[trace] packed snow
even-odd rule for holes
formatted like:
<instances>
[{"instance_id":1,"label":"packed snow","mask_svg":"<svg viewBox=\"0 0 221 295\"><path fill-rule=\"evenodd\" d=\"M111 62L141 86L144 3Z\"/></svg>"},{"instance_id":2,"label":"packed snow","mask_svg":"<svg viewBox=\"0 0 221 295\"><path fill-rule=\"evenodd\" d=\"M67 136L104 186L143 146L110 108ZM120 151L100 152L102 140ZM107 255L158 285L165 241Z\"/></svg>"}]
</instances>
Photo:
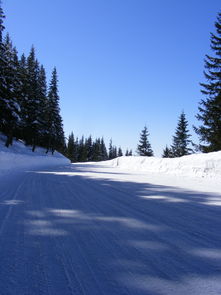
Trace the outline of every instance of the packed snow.
<instances>
[{"instance_id":1,"label":"packed snow","mask_svg":"<svg viewBox=\"0 0 221 295\"><path fill-rule=\"evenodd\" d=\"M178 158L167 158L145 157L122 157L112 160L113 167L118 167L124 169L135 171L144 171L146 172L170 174L183 176L196 177L216 178L221 180L221 151L204 154L194 154L185 156Z\"/></svg>"},{"instance_id":2,"label":"packed snow","mask_svg":"<svg viewBox=\"0 0 221 295\"><path fill-rule=\"evenodd\" d=\"M55 151L53 155L49 152L46 155L46 150L43 148L37 147L35 151L36 152L32 152L32 147L24 145L23 141L19 140L18 141L14 140L13 145L8 148L4 145L5 140L5 136L0 134L0 174L4 174L10 172L18 170L31 168L44 167L67 164L71 162L61 154Z\"/></svg>"},{"instance_id":3,"label":"packed snow","mask_svg":"<svg viewBox=\"0 0 221 295\"><path fill-rule=\"evenodd\" d=\"M44 156L45 151L40 149L37 154L30 151L19 142L15 142L13 153L4 147L0 149L0 166L5 155L6 157L2 171L6 171L7 166L14 161L15 173L0 173L0 290L0 294L65 295L178 295L221 295L221 209L220 152L202 155L193 155L176 159L165 159L134 157L124 157L100 163L83 163L69 164L62 156L57 154L59 165L52 164L49 159L55 156ZM27 169L16 160L20 158L28 160Z\"/></svg>"}]
</instances>

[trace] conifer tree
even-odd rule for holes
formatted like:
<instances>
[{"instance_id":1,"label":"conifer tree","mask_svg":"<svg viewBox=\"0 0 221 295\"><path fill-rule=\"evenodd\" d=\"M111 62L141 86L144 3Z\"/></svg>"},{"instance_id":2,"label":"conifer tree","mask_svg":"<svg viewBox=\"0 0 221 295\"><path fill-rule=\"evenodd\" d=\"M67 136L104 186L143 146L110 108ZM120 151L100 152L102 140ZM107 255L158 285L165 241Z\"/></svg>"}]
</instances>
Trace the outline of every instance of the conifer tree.
<instances>
[{"instance_id":1,"label":"conifer tree","mask_svg":"<svg viewBox=\"0 0 221 295\"><path fill-rule=\"evenodd\" d=\"M137 152L139 156L153 156L153 152L150 144L148 138L149 134L146 125L142 131L141 131L139 143L137 148Z\"/></svg>"},{"instance_id":2,"label":"conifer tree","mask_svg":"<svg viewBox=\"0 0 221 295\"><path fill-rule=\"evenodd\" d=\"M196 118L202 122L201 126L195 128L196 133L199 135L201 143L200 146L201 151L205 152L209 152L221 150L221 11L217 17L217 21L215 22L216 34L211 33L211 48L214 53L213 56L206 55L205 62L205 70L204 74L207 81L207 83L201 83L202 89L201 91L205 98L201 100L198 108L199 112L196 117Z\"/></svg>"},{"instance_id":3,"label":"conifer tree","mask_svg":"<svg viewBox=\"0 0 221 295\"><path fill-rule=\"evenodd\" d=\"M117 157L122 157L123 155L123 153L121 147L119 147L118 150Z\"/></svg>"},{"instance_id":4,"label":"conifer tree","mask_svg":"<svg viewBox=\"0 0 221 295\"><path fill-rule=\"evenodd\" d=\"M49 132L48 143L48 149L52 149L52 154L56 148L59 151L63 152L65 145L65 141L63 127L62 119L60 113L59 101L58 88L58 84L57 73L56 68L54 68L51 79L49 87L48 96L47 117L47 123Z\"/></svg>"},{"instance_id":5,"label":"conifer tree","mask_svg":"<svg viewBox=\"0 0 221 295\"><path fill-rule=\"evenodd\" d=\"M5 144L8 147L12 142L13 136L15 132L18 127L18 123L20 119L20 107L18 97L18 92L17 90L19 83L17 74L18 66L17 50L14 48L10 39L9 34L7 34L3 43L3 51L2 53L4 57L4 67L3 71L4 79L4 83L1 87L1 98L0 102L1 112L2 130L7 136L7 140Z\"/></svg>"},{"instance_id":6,"label":"conifer tree","mask_svg":"<svg viewBox=\"0 0 221 295\"><path fill-rule=\"evenodd\" d=\"M104 161L108 159L108 156L106 147L103 136L101 139L101 160Z\"/></svg>"},{"instance_id":7,"label":"conifer tree","mask_svg":"<svg viewBox=\"0 0 221 295\"><path fill-rule=\"evenodd\" d=\"M163 151L162 157L165 158L172 158L173 156L172 149L170 148L166 145L165 149Z\"/></svg>"},{"instance_id":8,"label":"conifer tree","mask_svg":"<svg viewBox=\"0 0 221 295\"><path fill-rule=\"evenodd\" d=\"M86 162L87 160L87 148L85 142L84 136L82 136L82 137L79 141L78 156L78 161L81 162Z\"/></svg>"},{"instance_id":9,"label":"conifer tree","mask_svg":"<svg viewBox=\"0 0 221 295\"><path fill-rule=\"evenodd\" d=\"M39 139L39 126L38 115L40 112L40 107L38 97L38 90L39 92L38 83L39 64L35 56L35 50L33 46L27 59L27 83L26 87L27 95L27 100L26 100L24 105L23 106L25 114L24 131L24 138L27 145L32 145L32 150L34 153L34 151Z\"/></svg>"},{"instance_id":10,"label":"conifer tree","mask_svg":"<svg viewBox=\"0 0 221 295\"><path fill-rule=\"evenodd\" d=\"M109 143L109 149L108 158L109 160L113 159L113 151L112 138Z\"/></svg>"},{"instance_id":11,"label":"conifer tree","mask_svg":"<svg viewBox=\"0 0 221 295\"><path fill-rule=\"evenodd\" d=\"M75 144L74 140L74 136L73 132L69 135L68 140L67 147L66 156L72 161L70 162L75 162L74 159L74 148Z\"/></svg>"},{"instance_id":12,"label":"conifer tree","mask_svg":"<svg viewBox=\"0 0 221 295\"><path fill-rule=\"evenodd\" d=\"M191 142L192 141L188 139L192 136L189 133L188 127L188 123L186 119L185 114L186 113L182 112L178 120L177 128L176 129L175 134L173 137L173 143L171 147L173 157L179 157L190 154L192 153L192 149L188 146Z\"/></svg>"},{"instance_id":13,"label":"conifer tree","mask_svg":"<svg viewBox=\"0 0 221 295\"><path fill-rule=\"evenodd\" d=\"M92 161L93 157L93 142L91 134L85 141L86 148L87 152L87 161Z\"/></svg>"},{"instance_id":14,"label":"conifer tree","mask_svg":"<svg viewBox=\"0 0 221 295\"><path fill-rule=\"evenodd\" d=\"M115 146L113 146L112 158L114 159L117 158L118 154L117 156L117 147Z\"/></svg>"}]
</instances>

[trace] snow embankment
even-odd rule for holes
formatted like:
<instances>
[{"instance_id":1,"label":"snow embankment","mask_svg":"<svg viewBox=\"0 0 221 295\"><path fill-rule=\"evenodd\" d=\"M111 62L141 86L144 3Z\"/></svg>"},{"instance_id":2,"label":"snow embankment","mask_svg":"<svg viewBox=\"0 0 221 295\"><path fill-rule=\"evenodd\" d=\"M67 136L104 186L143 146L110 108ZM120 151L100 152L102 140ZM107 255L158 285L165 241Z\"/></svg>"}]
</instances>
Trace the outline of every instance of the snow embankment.
<instances>
[{"instance_id":1,"label":"snow embankment","mask_svg":"<svg viewBox=\"0 0 221 295\"><path fill-rule=\"evenodd\" d=\"M144 157L139 157L135 156L127 157L122 157L111 160L111 165L114 167L118 167L122 169L147 172L154 173L159 173L179 175L194 177L203 177L216 178L221 179L221 151L204 154L196 154L185 156L178 158L166 158Z\"/></svg>"},{"instance_id":2,"label":"snow embankment","mask_svg":"<svg viewBox=\"0 0 221 295\"><path fill-rule=\"evenodd\" d=\"M2 174L18 170L27 169L43 168L44 167L69 164L71 162L60 153L56 152L52 155L51 153L46 154L45 149L37 147L33 153L30 146L25 146L23 142L19 140L13 142L13 145L8 148L5 147L4 144L3 136L0 136L0 174Z\"/></svg>"}]
</instances>

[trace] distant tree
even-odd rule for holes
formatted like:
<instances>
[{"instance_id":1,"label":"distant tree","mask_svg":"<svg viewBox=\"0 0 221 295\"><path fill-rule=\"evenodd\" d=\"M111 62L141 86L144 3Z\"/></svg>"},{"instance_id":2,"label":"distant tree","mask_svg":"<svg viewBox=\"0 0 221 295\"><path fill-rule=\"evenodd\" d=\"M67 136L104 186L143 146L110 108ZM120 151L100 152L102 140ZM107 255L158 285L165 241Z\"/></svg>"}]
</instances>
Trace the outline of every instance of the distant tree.
<instances>
[{"instance_id":1,"label":"distant tree","mask_svg":"<svg viewBox=\"0 0 221 295\"><path fill-rule=\"evenodd\" d=\"M118 154L117 153L117 147L115 146L113 146L112 158L115 159L113 158L117 158Z\"/></svg>"},{"instance_id":2,"label":"distant tree","mask_svg":"<svg viewBox=\"0 0 221 295\"><path fill-rule=\"evenodd\" d=\"M196 118L202 122L201 126L195 128L196 133L199 135L201 143L200 146L200 150L204 152L211 152L221 150L221 11L218 15L216 23L215 21L216 34L211 33L211 48L215 55L213 56L206 55L205 62L205 70L204 74L207 81L207 83L201 83L202 88L201 92L205 95L205 99L202 99L198 108L199 112L196 117Z\"/></svg>"},{"instance_id":3,"label":"distant tree","mask_svg":"<svg viewBox=\"0 0 221 295\"><path fill-rule=\"evenodd\" d=\"M75 144L74 135L72 131L68 138L67 148L66 152L66 156L70 159L71 162L75 162L75 154L74 156L75 150Z\"/></svg>"},{"instance_id":4,"label":"distant tree","mask_svg":"<svg viewBox=\"0 0 221 295\"><path fill-rule=\"evenodd\" d=\"M173 157L179 157L190 154L193 152L189 145L191 142L192 141L188 139L192 136L189 133L188 127L188 123L186 119L185 114L186 113L182 112L178 120L177 128L176 129L175 134L173 137L173 142L171 148L172 153Z\"/></svg>"},{"instance_id":5,"label":"distant tree","mask_svg":"<svg viewBox=\"0 0 221 295\"><path fill-rule=\"evenodd\" d=\"M164 150L163 151L162 157L165 158L172 158L173 156L173 154L172 149L167 146L166 146Z\"/></svg>"},{"instance_id":6,"label":"distant tree","mask_svg":"<svg viewBox=\"0 0 221 295\"><path fill-rule=\"evenodd\" d=\"M109 143L109 148L108 159L110 160L114 158L113 155L113 149L112 138Z\"/></svg>"},{"instance_id":7,"label":"distant tree","mask_svg":"<svg viewBox=\"0 0 221 295\"><path fill-rule=\"evenodd\" d=\"M89 137L85 139L85 143L87 152L87 161L92 161L93 157L93 142L91 134Z\"/></svg>"},{"instance_id":8,"label":"distant tree","mask_svg":"<svg viewBox=\"0 0 221 295\"><path fill-rule=\"evenodd\" d=\"M78 150L78 161L81 162L86 162L87 160L87 148L85 142L84 136L83 135L79 141Z\"/></svg>"},{"instance_id":9,"label":"distant tree","mask_svg":"<svg viewBox=\"0 0 221 295\"><path fill-rule=\"evenodd\" d=\"M108 159L108 156L106 147L103 136L101 139L100 145L101 143L101 160L104 161Z\"/></svg>"},{"instance_id":10,"label":"distant tree","mask_svg":"<svg viewBox=\"0 0 221 295\"><path fill-rule=\"evenodd\" d=\"M148 138L149 134L146 125L142 131L141 131L139 143L137 148L137 152L139 156L153 156L153 152L150 144Z\"/></svg>"},{"instance_id":11,"label":"distant tree","mask_svg":"<svg viewBox=\"0 0 221 295\"><path fill-rule=\"evenodd\" d=\"M132 150L131 148L128 154L128 156L132 156L133 155Z\"/></svg>"},{"instance_id":12,"label":"distant tree","mask_svg":"<svg viewBox=\"0 0 221 295\"><path fill-rule=\"evenodd\" d=\"M121 147L119 147L118 150L117 156L120 157L124 156L123 155L123 153Z\"/></svg>"}]
</instances>

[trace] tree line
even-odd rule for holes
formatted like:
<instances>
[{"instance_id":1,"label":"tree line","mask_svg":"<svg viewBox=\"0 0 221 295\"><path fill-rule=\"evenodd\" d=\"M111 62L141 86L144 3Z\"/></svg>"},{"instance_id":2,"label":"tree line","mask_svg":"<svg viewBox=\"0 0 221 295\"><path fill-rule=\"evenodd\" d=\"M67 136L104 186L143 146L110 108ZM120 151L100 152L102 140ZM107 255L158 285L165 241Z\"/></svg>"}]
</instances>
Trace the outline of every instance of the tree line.
<instances>
[{"instance_id":1,"label":"tree line","mask_svg":"<svg viewBox=\"0 0 221 295\"><path fill-rule=\"evenodd\" d=\"M73 132L69 135L68 139L66 152L66 156L72 161L70 162L80 162L97 161L101 161L114 159L114 158L123 156L123 152L120 146L117 148L112 142L112 138L109 143L109 147L107 148L105 144L104 138L97 138L93 141L91 134L87 139L86 137L85 139L83 135L79 140L78 138L74 136ZM131 156L132 154L132 150L127 150L125 154L125 156Z\"/></svg>"},{"instance_id":2,"label":"tree line","mask_svg":"<svg viewBox=\"0 0 221 295\"><path fill-rule=\"evenodd\" d=\"M13 44L8 33L4 36L4 26L3 21L5 17L0 3L0 131L6 135L6 140L5 144L8 148L13 143L13 137L21 139L28 145L32 145L32 152L38 146L46 147L47 151L51 150L53 154L55 150L63 151L65 146L65 142L62 119L60 113L58 89L58 80L56 68L53 69L49 86L47 86L46 72L44 66L40 64L36 56L33 45L27 58L23 53L19 58L16 48Z\"/></svg>"}]
</instances>

